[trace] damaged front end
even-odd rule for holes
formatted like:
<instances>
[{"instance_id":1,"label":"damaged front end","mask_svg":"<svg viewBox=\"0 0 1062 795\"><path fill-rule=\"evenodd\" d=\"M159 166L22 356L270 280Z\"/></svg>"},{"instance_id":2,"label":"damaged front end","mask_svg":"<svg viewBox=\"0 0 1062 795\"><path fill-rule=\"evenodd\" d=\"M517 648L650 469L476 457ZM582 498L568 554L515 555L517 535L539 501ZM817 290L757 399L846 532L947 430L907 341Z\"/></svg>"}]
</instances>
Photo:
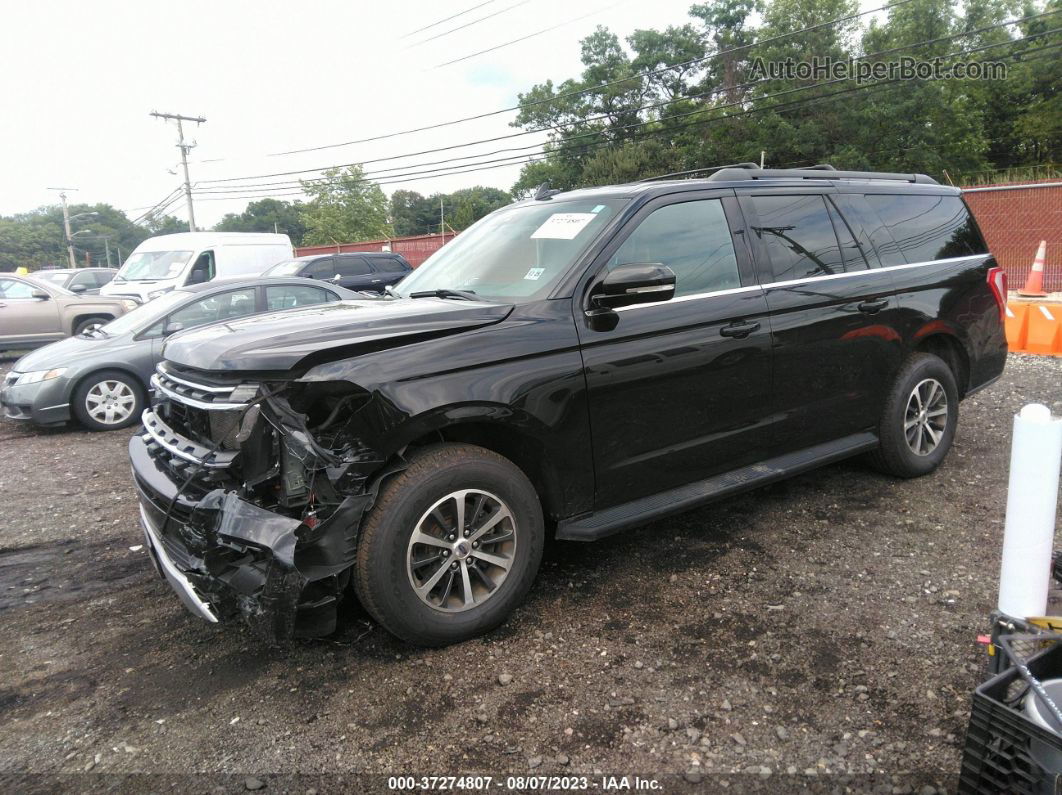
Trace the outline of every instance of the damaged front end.
<instances>
[{"instance_id":1,"label":"damaged front end","mask_svg":"<svg viewBox=\"0 0 1062 795\"><path fill-rule=\"evenodd\" d=\"M385 456L370 429L376 412L372 395L349 383L224 379L210 377L163 363L152 380L157 402L143 414L144 431L132 437L129 447L145 535L157 567L191 611L212 622L240 617L269 642L282 643L293 637L326 635L335 629L337 607L348 586L356 553L358 529L383 477L404 467L400 455Z\"/></svg>"}]
</instances>

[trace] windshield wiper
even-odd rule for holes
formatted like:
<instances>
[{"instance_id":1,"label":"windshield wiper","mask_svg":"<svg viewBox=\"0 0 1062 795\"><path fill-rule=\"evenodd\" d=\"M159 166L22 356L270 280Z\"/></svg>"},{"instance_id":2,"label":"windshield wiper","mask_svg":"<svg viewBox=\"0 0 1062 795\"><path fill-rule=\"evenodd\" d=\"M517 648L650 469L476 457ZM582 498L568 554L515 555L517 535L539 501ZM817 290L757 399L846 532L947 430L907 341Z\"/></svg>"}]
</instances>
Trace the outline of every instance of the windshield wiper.
<instances>
[{"instance_id":1,"label":"windshield wiper","mask_svg":"<svg viewBox=\"0 0 1062 795\"><path fill-rule=\"evenodd\" d=\"M441 289L418 291L409 294L410 298L434 297L441 298L455 298L474 301L479 300L474 291L468 290L461 290L446 288Z\"/></svg>"}]
</instances>

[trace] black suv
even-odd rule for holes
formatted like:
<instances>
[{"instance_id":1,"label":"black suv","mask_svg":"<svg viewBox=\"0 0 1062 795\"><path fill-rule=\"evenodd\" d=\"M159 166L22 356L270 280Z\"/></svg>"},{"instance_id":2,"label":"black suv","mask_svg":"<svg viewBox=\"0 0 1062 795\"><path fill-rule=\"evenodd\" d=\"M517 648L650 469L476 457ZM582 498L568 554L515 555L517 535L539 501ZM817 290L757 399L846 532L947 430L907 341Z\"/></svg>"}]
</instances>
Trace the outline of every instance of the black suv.
<instances>
[{"instance_id":1,"label":"black suv","mask_svg":"<svg viewBox=\"0 0 1062 795\"><path fill-rule=\"evenodd\" d=\"M296 309L193 330L171 337L153 381L157 402L129 444L146 537L158 567L191 610L211 622L240 616L272 640L332 631L338 602L352 590L382 626L413 644L438 645L467 639L499 625L523 599L536 575L546 535L586 541L863 452L892 476L913 477L934 471L953 442L960 399L999 377L1007 355L1002 322L1006 284L959 192L921 175L728 167L705 179L671 179L537 196L493 213L463 233L383 297Z\"/></svg>"},{"instance_id":2,"label":"black suv","mask_svg":"<svg viewBox=\"0 0 1062 795\"><path fill-rule=\"evenodd\" d=\"M298 276L326 281L351 290L383 293L388 286L398 282L412 271L410 264L402 255L389 252L363 252L316 255L309 255L277 263L262 274L267 277L287 277Z\"/></svg>"}]
</instances>

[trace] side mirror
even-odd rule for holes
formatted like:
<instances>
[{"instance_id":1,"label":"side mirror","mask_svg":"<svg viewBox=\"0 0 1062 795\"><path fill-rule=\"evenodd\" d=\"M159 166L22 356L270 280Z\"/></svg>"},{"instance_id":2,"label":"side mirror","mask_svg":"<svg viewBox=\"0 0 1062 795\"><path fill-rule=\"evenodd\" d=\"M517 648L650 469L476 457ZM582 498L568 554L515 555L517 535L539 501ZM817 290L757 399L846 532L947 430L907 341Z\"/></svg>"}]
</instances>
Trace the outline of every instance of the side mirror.
<instances>
[{"instance_id":1,"label":"side mirror","mask_svg":"<svg viewBox=\"0 0 1062 795\"><path fill-rule=\"evenodd\" d=\"M660 263L632 263L620 265L614 268L591 290L590 301L590 313L606 312L625 306L666 301L671 299L675 292L676 276L670 268Z\"/></svg>"},{"instance_id":2,"label":"side mirror","mask_svg":"<svg viewBox=\"0 0 1062 795\"><path fill-rule=\"evenodd\" d=\"M337 274L327 281L337 284L341 281L341 275Z\"/></svg>"},{"instance_id":3,"label":"side mirror","mask_svg":"<svg viewBox=\"0 0 1062 795\"><path fill-rule=\"evenodd\" d=\"M85 285L81 284L72 285L68 288L71 292L78 293L84 293L87 289Z\"/></svg>"},{"instance_id":4,"label":"side mirror","mask_svg":"<svg viewBox=\"0 0 1062 795\"><path fill-rule=\"evenodd\" d=\"M47 292L42 290L32 290L31 297L38 300L49 300L51 295Z\"/></svg>"},{"instance_id":5,"label":"side mirror","mask_svg":"<svg viewBox=\"0 0 1062 795\"><path fill-rule=\"evenodd\" d=\"M176 322L168 321L163 327L163 336L169 336L185 329L185 325L180 322Z\"/></svg>"}]
</instances>

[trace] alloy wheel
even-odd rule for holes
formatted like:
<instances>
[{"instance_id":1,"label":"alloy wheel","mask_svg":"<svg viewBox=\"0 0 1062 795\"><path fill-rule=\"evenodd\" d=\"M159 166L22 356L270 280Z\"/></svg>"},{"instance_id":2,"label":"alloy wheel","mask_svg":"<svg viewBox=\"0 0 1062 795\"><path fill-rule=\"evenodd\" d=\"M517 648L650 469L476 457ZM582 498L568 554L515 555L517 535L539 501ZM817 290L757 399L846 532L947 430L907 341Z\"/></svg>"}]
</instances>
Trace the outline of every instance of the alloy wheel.
<instances>
[{"instance_id":1,"label":"alloy wheel","mask_svg":"<svg viewBox=\"0 0 1062 795\"><path fill-rule=\"evenodd\" d=\"M129 419L136 407L136 396L129 384L116 380L105 380L94 385L88 391L85 398L85 407L88 414L93 420L105 425L118 425Z\"/></svg>"},{"instance_id":2,"label":"alloy wheel","mask_svg":"<svg viewBox=\"0 0 1062 795\"><path fill-rule=\"evenodd\" d=\"M499 497L486 491L468 489L453 492L440 499L425 512L413 530L407 550L407 572L410 583L418 597L432 608L447 612L462 612L481 605L497 593L513 565L517 541L517 526L511 510Z\"/></svg>"},{"instance_id":3,"label":"alloy wheel","mask_svg":"<svg viewBox=\"0 0 1062 795\"><path fill-rule=\"evenodd\" d=\"M914 453L920 456L930 455L938 446L944 434L948 419L948 404L946 392L942 384L935 379L929 378L921 381L914 387L909 398L905 414L904 429L907 444Z\"/></svg>"}]
</instances>

